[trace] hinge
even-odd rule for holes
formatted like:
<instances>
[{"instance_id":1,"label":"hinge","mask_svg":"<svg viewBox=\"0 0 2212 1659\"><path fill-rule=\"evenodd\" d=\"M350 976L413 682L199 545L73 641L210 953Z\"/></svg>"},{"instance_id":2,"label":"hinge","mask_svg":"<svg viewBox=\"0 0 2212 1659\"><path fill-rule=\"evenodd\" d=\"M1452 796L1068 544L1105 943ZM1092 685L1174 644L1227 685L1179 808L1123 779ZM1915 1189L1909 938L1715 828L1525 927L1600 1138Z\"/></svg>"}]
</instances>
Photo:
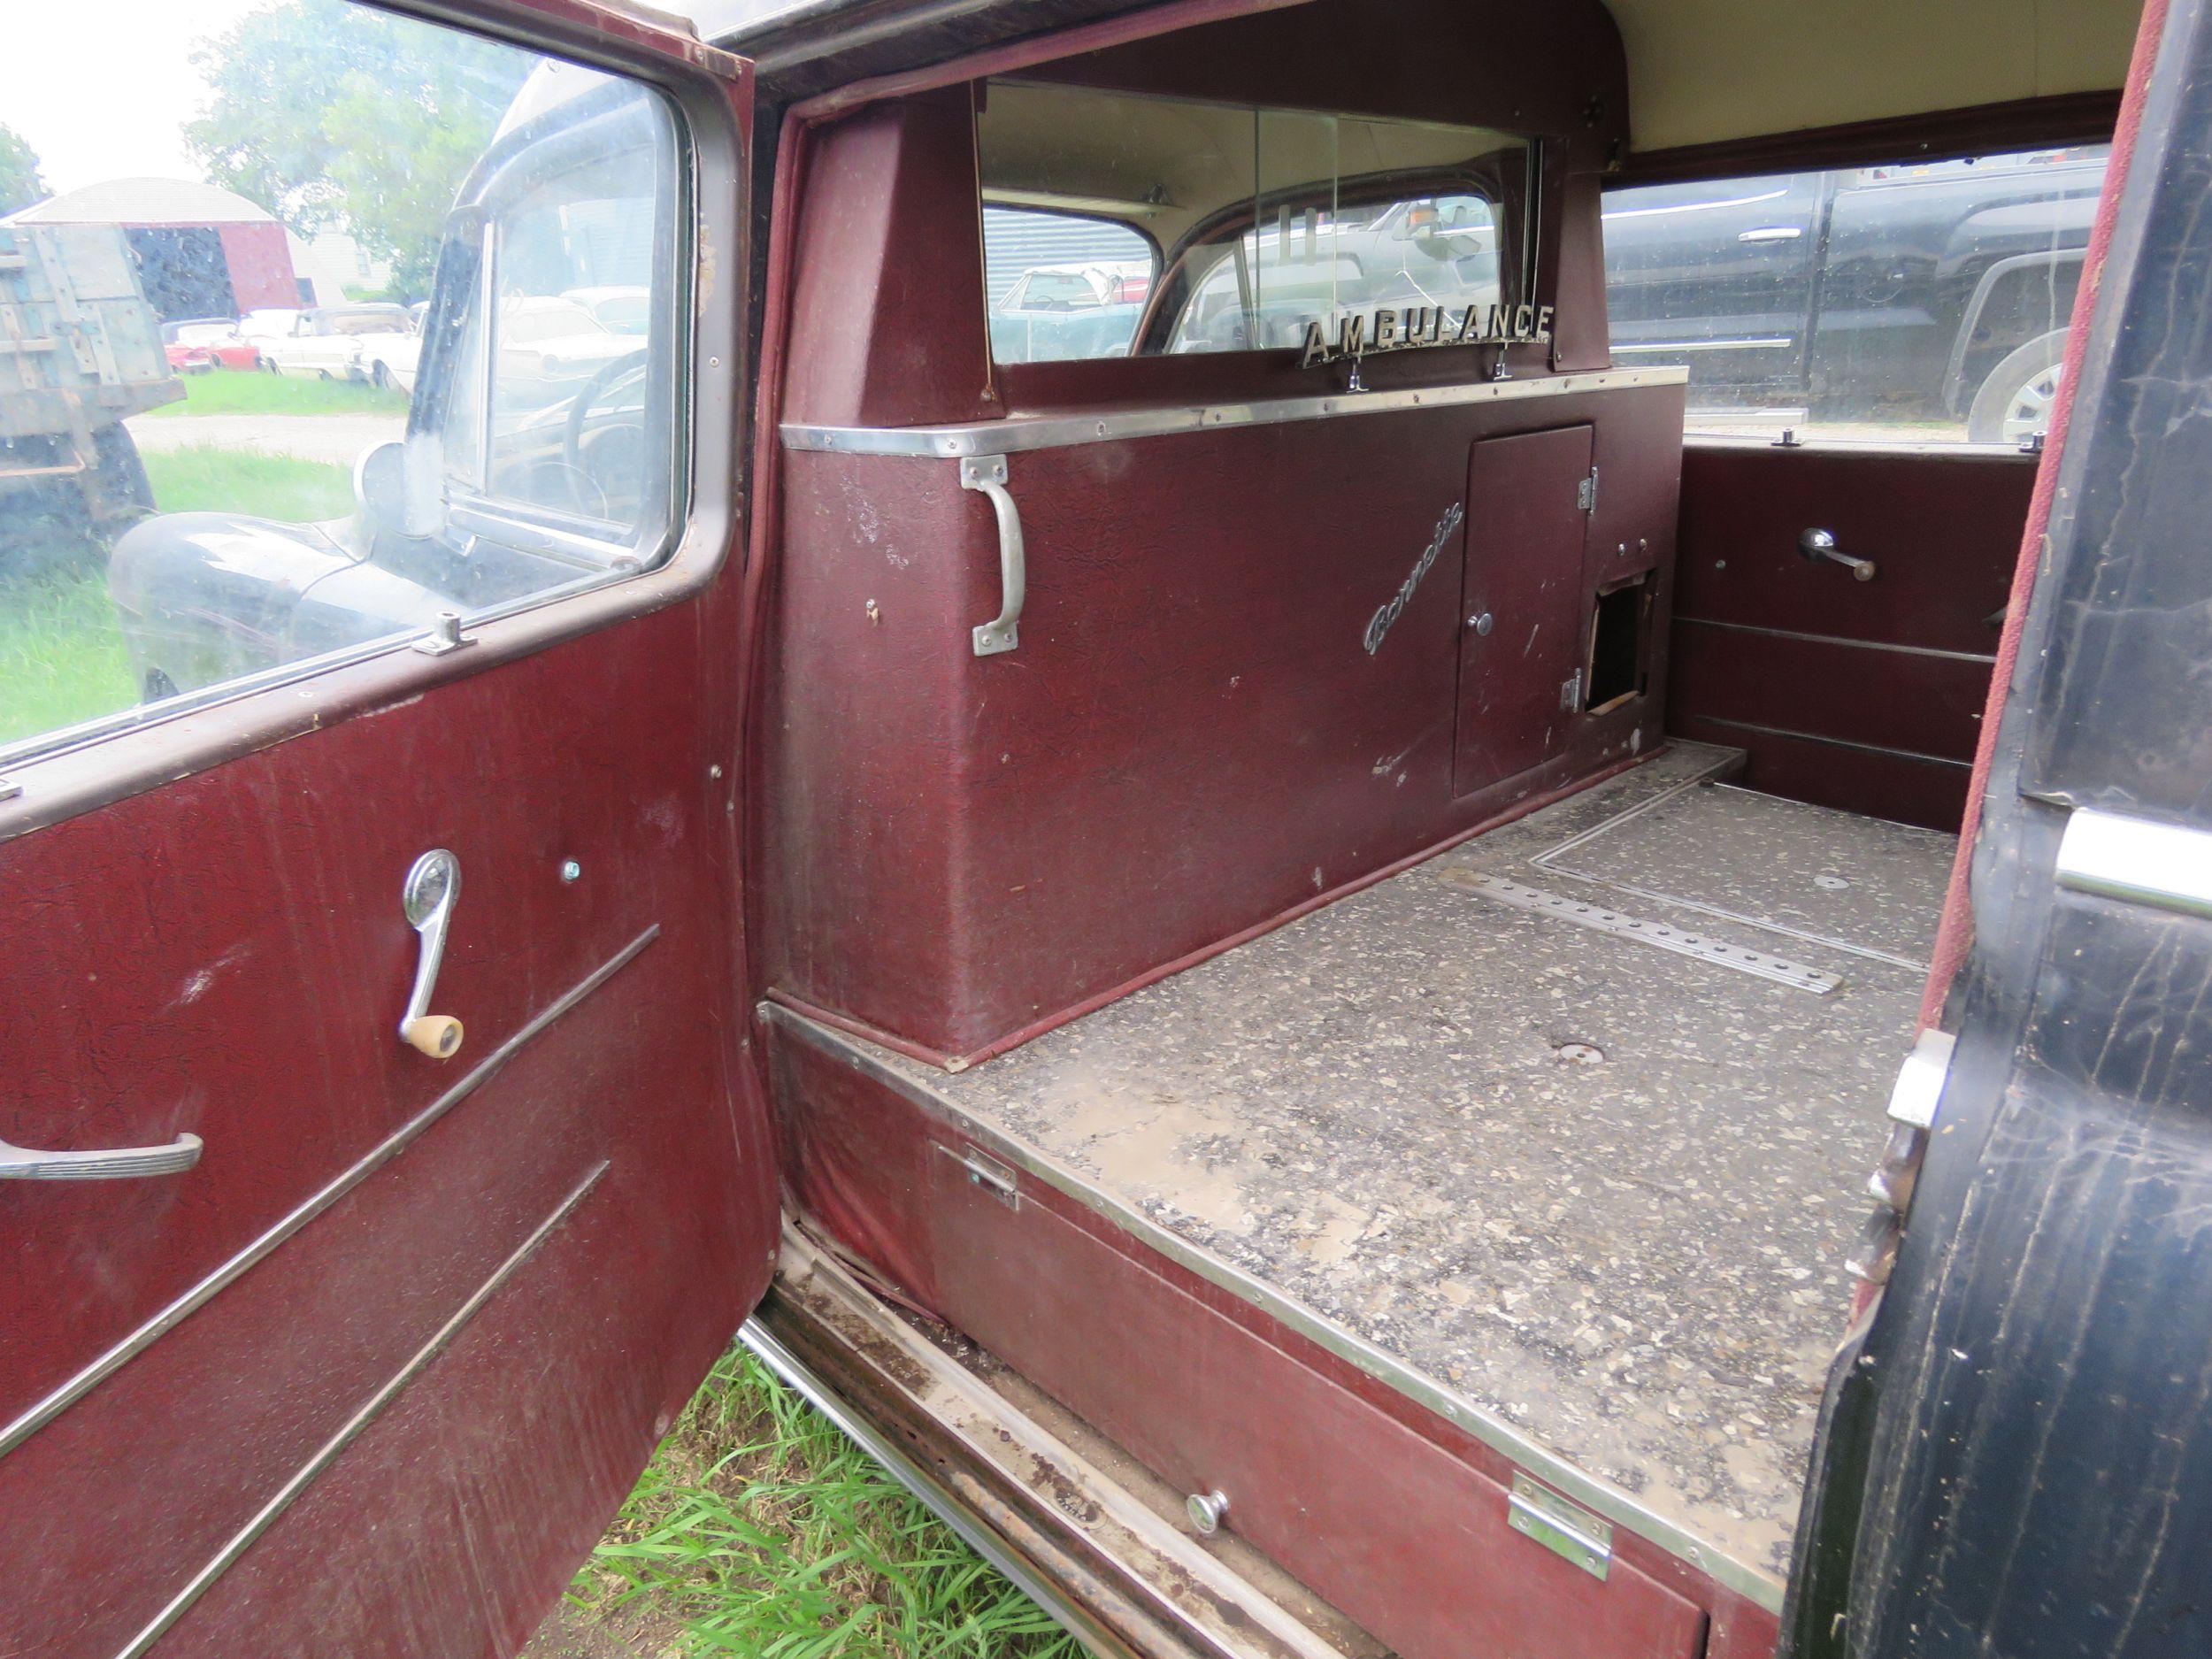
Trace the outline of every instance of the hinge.
<instances>
[{"instance_id":1,"label":"hinge","mask_svg":"<svg viewBox=\"0 0 2212 1659\"><path fill-rule=\"evenodd\" d=\"M1593 465L1586 478L1578 482L1577 489L1577 507L1586 512L1594 511L1597 502L1599 474L1598 469Z\"/></svg>"},{"instance_id":2,"label":"hinge","mask_svg":"<svg viewBox=\"0 0 2212 1659\"><path fill-rule=\"evenodd\" d=\"M1525 1474L1516 1472L1512 1482L1508 1515L1509 1527L1532 1539L1601 1581L1608 1578L1613 1531L1610 1524L1535 1482Z\"/></svg>"},{"instance_id":3,"label":"hinge","mask_svg":"<svg viewBox=\"0 0 2212 1659\"><path fill-rule=\"evenodd\" d=\"M1561 685L1559 704L1562 712L1576 712L1579 709L1582 693L1582 671L1578 668Z\"/></svg>"}]
</instances>

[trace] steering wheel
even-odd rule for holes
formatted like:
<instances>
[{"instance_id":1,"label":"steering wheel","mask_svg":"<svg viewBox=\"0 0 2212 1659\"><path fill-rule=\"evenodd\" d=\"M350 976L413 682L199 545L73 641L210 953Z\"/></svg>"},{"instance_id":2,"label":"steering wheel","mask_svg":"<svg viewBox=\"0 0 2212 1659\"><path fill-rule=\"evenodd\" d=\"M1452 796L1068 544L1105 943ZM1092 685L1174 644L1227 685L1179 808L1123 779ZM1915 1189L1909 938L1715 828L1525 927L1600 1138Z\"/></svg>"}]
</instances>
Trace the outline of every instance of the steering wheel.
<instances>
[{"instance_id":1,"label":"steering wheel","mask_svg":"<svg viewBox=\"0 0 2212 1659\"><path fill-rule=\"evenodd\" d=\"M628 375L642 372L649 351L644 348L610 360L593 373L579 391L566 413L562 439L562 465L572 477L592 478L582 454L587 420L591 411ZM603 499L607 493L595 479L591 480ZM641 435L643 425L641 413L634 423ZM580 499L576 503L580 511L590 511Z\"/></svg>"}]
</instances>

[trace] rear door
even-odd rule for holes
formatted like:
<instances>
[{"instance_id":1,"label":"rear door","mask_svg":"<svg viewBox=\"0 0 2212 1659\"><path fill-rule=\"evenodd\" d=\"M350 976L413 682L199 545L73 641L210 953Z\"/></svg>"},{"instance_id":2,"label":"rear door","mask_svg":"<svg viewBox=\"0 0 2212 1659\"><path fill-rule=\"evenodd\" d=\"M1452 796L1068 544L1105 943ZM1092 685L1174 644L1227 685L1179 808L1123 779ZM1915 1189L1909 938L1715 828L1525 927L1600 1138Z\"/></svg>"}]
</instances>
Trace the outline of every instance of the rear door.
<instances>
[{"instance_id":1,"label":"rear door","mask_svg":"<svg viewBox=\"0 0 2212 1659\"><path fill-rule=\"evenodd\" d=\"M749 66L634 17L566 0L442 0L483 36L386 12L278 6L214 41L218 57L326 74L326 134L366 133L357 163L399 146L418 185L452 165L419 235L388 215L386 281L433 298L413 409L363 388L345 416L373 440L349 475L327 410L283 404L249 455L212 427L136 433L158 511L114 546L54 549L42 497L0 488L0 1653L49 1655L500 1655L526 1640L769 1277L777 1193L764 1106L739 1058L736 432ZM526 383L491 373L505 301L594 286L642 289L655 320L629 356L541 364ZM86 17L104 49L51 66L85 78L88 106L133 32ZM332 391L252 376L265 398ZM200 92L251 125L216 80Z\"/></svg>"}]
</instances>

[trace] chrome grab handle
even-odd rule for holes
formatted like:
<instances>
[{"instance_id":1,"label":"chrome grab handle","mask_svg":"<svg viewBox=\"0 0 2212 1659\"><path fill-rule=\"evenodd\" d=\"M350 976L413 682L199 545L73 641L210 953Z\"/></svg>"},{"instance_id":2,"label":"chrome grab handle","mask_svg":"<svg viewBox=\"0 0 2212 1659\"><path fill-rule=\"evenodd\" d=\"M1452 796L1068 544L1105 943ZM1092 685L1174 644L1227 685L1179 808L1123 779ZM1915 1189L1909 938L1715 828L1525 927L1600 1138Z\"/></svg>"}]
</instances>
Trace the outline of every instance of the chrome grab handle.
<instances>
[{"instance_id":1,"label":"chrome grab handle","mask_svg":"<svg viewBox=\"0 0 2212 1659\"><path fill-rule=\"evenodd\" d=\"M1025 555L1018 508L1006 488L1009 477L1008 462L1003 454L963 458L958 468L961 488L981 492L990 500L996 516L1000 549L1002 608L996 618L972 629L973 653L979 657L1013 651L1018 644L1018 623L1025 601Z\"/></svg>"},{"instance_id":2,"label":"chrome grab handle","mask_svg":"<svg viewBox=\"0 0 2212 1659\"><path fill-rule=\"evenodd\" d=\"M1738 234L1737 239L1740 243L1757 244L1793 242L1801 239L1803 234L1802 227L1792 226L1771 226L1748 229Z\"/></svg>"},{"instance_id":3,"label":"chrome grab handle","mask_svg":"<svg viewBox=\"0 0 2212 1659\"><path fill-rule=\"evenodd\" d=\"M47 1151L21 1148L0 1140L0 1179L75 1180L142 1178L176 1173L190 1169L199 1161L204 1143L198 1136L181 1133L174 1142L166 1146L73 1151Z\"/></svg>"},{"instance_id":4,"label":"chrome grab handle","mask_svg":"<svg viewBox=\"0 0 2212 1659\"><path fill-rule=\"evenodd\" d=\"M449 850L441 849L424 853L410 869L403 887L403 910L408 922L420 934L420 953L412 990L397 1032L402 1040L433 1059L449 1059L460 1049L464 1028L457 1018L428 1011L461 879L457 857Z\"/></svg>"},{"instance_id":5,"label":"chrome grab handle","mask_svg":"<svg viewBox=\"0 0 2212 1659\"><path fill-rule=\"evenodd\" d=\"M1824 529L1811 528L1801 533L1798 540L1798 551L1809 563L1832 562L1850 570L1855 579L1862 582L1873 580L1877 573L1877 566L1874 561L1845 554L1839 549L1836 539L1832 533Z\"/></svg>"}]
</instances>

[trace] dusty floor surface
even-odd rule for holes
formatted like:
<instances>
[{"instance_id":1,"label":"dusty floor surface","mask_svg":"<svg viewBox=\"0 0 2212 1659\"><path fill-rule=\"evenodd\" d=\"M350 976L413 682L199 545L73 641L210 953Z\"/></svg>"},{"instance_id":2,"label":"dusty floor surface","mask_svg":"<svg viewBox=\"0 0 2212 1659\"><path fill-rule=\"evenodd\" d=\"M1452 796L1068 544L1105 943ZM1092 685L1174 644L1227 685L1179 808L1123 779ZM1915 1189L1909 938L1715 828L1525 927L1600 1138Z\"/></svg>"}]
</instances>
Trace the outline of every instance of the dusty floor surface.
<instances>
[{"instance_id":1,"label":"dusty floor surface","mask_svg":"<svg viewBox=\"0 0 2212 1659\"><path fill-rule=\"evenodd\" d=\"M1885 1138L1886 1090L1908 1044L1953 839L1705 783L1726 752L1680 744L1643 767L1497 831L956 1078L872 1048L873 1056L1476 1402L1740 1561L1783 1572L1824 1371L1849 1300L1842 1256L1869 1207L1863 1183ZM1487 874L1831 972L1842 983L1825 995L1504 904L1471 884Z\"/></svg>"}]
</instances>

